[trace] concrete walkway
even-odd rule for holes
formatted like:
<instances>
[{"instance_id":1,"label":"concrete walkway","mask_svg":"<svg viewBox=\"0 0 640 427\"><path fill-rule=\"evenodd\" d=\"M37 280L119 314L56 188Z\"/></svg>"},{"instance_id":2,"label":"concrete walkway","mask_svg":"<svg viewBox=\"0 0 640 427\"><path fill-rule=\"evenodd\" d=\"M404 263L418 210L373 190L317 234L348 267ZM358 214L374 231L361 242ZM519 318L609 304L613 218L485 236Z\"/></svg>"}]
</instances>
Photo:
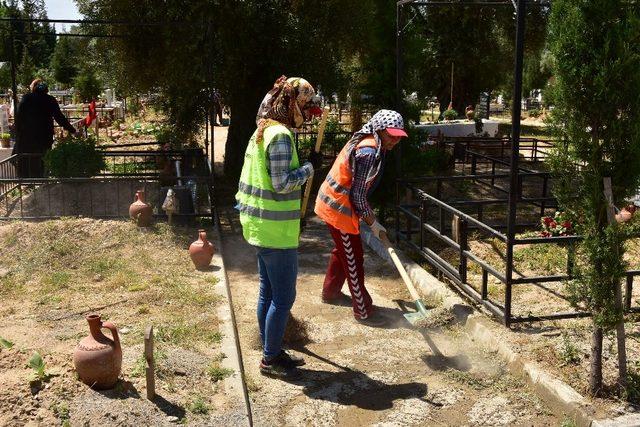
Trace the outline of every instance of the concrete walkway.
<instances>
[{"instance_id":1,"label":"concrete walkway","mask_svg":"<svg viewBox=\"0 0 640 427\"><path fill-rule=\"evenodd\" d=\"M289 335L290 345L304 356L307 362L301 379L289 382L262 377L258 368L261 353L255 316L258 287L254 249L242 240L235 210L228 208L221 211L224 259L231 289L255 425L327 426L340 425L456 425L500 425L539 426L558 425L563 421L552 413L521 380L506 373L505 368L491 350L479 347L456 325L423 329L412 328L403 317L403 307L410 309L410 298L397 273L374 253L365 248L366 284L379 311L386 319L385 327L375 328L354 323L351 306L324 305L319 298L332 241L324 224L312 219L302 237L299 255L298 295L293 311L297 326Z\"/></svg>"}]
</instances>

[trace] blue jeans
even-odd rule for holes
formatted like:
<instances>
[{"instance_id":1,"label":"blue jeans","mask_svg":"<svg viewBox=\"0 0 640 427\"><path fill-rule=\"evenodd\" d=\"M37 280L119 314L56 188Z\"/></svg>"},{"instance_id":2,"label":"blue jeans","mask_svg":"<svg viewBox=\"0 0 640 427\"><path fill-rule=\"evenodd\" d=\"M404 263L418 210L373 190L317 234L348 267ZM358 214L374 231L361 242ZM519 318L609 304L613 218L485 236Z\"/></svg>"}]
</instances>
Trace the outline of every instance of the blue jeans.
<instances>
[{"instance_id":1,"label":"blue jeans","mask_svg":"<svg viewBox=\"0 0 640 427\"><path fill-rule=\"evenodd\" d=\"M290 311L296 296L296 284L298 264L297 255L297 249L279 249L257 248L258 267L260 286L260 291L258 300L257 313L261 339L264 351L264 358L269 361L281 353L284 334Z\"/></svg>"}]
</instances>

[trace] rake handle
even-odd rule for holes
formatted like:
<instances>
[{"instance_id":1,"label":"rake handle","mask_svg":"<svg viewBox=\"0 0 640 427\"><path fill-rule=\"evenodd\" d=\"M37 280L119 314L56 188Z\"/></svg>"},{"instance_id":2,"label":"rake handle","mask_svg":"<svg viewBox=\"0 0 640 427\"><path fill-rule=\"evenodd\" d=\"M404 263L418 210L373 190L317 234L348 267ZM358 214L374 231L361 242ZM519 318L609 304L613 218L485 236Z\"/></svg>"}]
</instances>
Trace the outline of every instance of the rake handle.
<instances>
[{"instance_id":1,"label":"rake handle","mask_svg":"<svg viewBox=\"0 0 640 427\"><path fill-rule=\"evenodd\" d=\"M395 266L402 278L410 294L414 301L419 301L420 297L403 265L391 244L385 232L380 233L380 239L383 244L386 248Z\"/></svg>"},{"instance_id":2,"label":"rake handle","mask_svg":"<svg viewBox=\"0 0 640 427\"><path fill-rule=\"evenodd\" d=\"M323 140L325 130L328 116L330 109L329 107L325 107L323 110L322 116L318 131L318 136L316 142L314 152L320 152L321 145ZM314 174L313 171L307 181L303 198L301 206L301 216L302 220L305 217L309 198L310 198L311 191L313 180Z\"/></svg>"}]
</instances>

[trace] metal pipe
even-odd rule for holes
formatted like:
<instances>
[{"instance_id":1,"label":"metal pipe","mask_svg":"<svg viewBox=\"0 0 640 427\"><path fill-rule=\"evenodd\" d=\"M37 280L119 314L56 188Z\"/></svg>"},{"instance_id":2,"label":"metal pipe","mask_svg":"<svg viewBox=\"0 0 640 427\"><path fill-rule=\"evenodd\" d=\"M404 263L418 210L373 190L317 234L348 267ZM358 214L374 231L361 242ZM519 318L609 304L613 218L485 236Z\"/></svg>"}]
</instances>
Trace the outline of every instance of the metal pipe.
<instances>
[{"instance_id":1,"label":"metal pipe","mask_svg":"<svg viewBox=\"0 0 640 427\"><path fill-rule=\"evenodd\" d=\"M513 272L513 243L515 239L516 220L518 197L518 190L519 170L518 166L519 158L519 150L521 103L522 93L523 63L524 42L526 7L526 0L517 0L516 17L517 15L516 38L516 50L514 70L514 86L512 102L512 133L510 178L507 226L506 280L505 293L505 326L509 327L511 322L511 307Z\"/></svg>"}]
</instances>

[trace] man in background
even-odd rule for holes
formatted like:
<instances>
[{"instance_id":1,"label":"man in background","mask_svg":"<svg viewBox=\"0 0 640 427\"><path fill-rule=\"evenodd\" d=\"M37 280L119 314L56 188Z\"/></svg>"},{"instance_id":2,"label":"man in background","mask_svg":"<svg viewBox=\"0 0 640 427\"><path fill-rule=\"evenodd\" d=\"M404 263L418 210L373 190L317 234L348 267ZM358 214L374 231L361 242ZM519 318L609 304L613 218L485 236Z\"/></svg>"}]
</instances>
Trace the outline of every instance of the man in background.
<instances>
[{"instance_id":1,"label":"man in background","mask_svg":"<svg viewBox=\"0 0 640 427\"><path fill-rule=\"evenodd\" d=\"M30 86L31 92L23 96L19 104L15 118L16 140L12 154L25 154L16 164L18 176L22 178L36 178L44 176L43 156L52 147L54 138L54 127L53 120L73 135L77 131L62 113L56 99L48 93L48 85L40 79L35 79Z\"/></svg>"}]
</instances>

